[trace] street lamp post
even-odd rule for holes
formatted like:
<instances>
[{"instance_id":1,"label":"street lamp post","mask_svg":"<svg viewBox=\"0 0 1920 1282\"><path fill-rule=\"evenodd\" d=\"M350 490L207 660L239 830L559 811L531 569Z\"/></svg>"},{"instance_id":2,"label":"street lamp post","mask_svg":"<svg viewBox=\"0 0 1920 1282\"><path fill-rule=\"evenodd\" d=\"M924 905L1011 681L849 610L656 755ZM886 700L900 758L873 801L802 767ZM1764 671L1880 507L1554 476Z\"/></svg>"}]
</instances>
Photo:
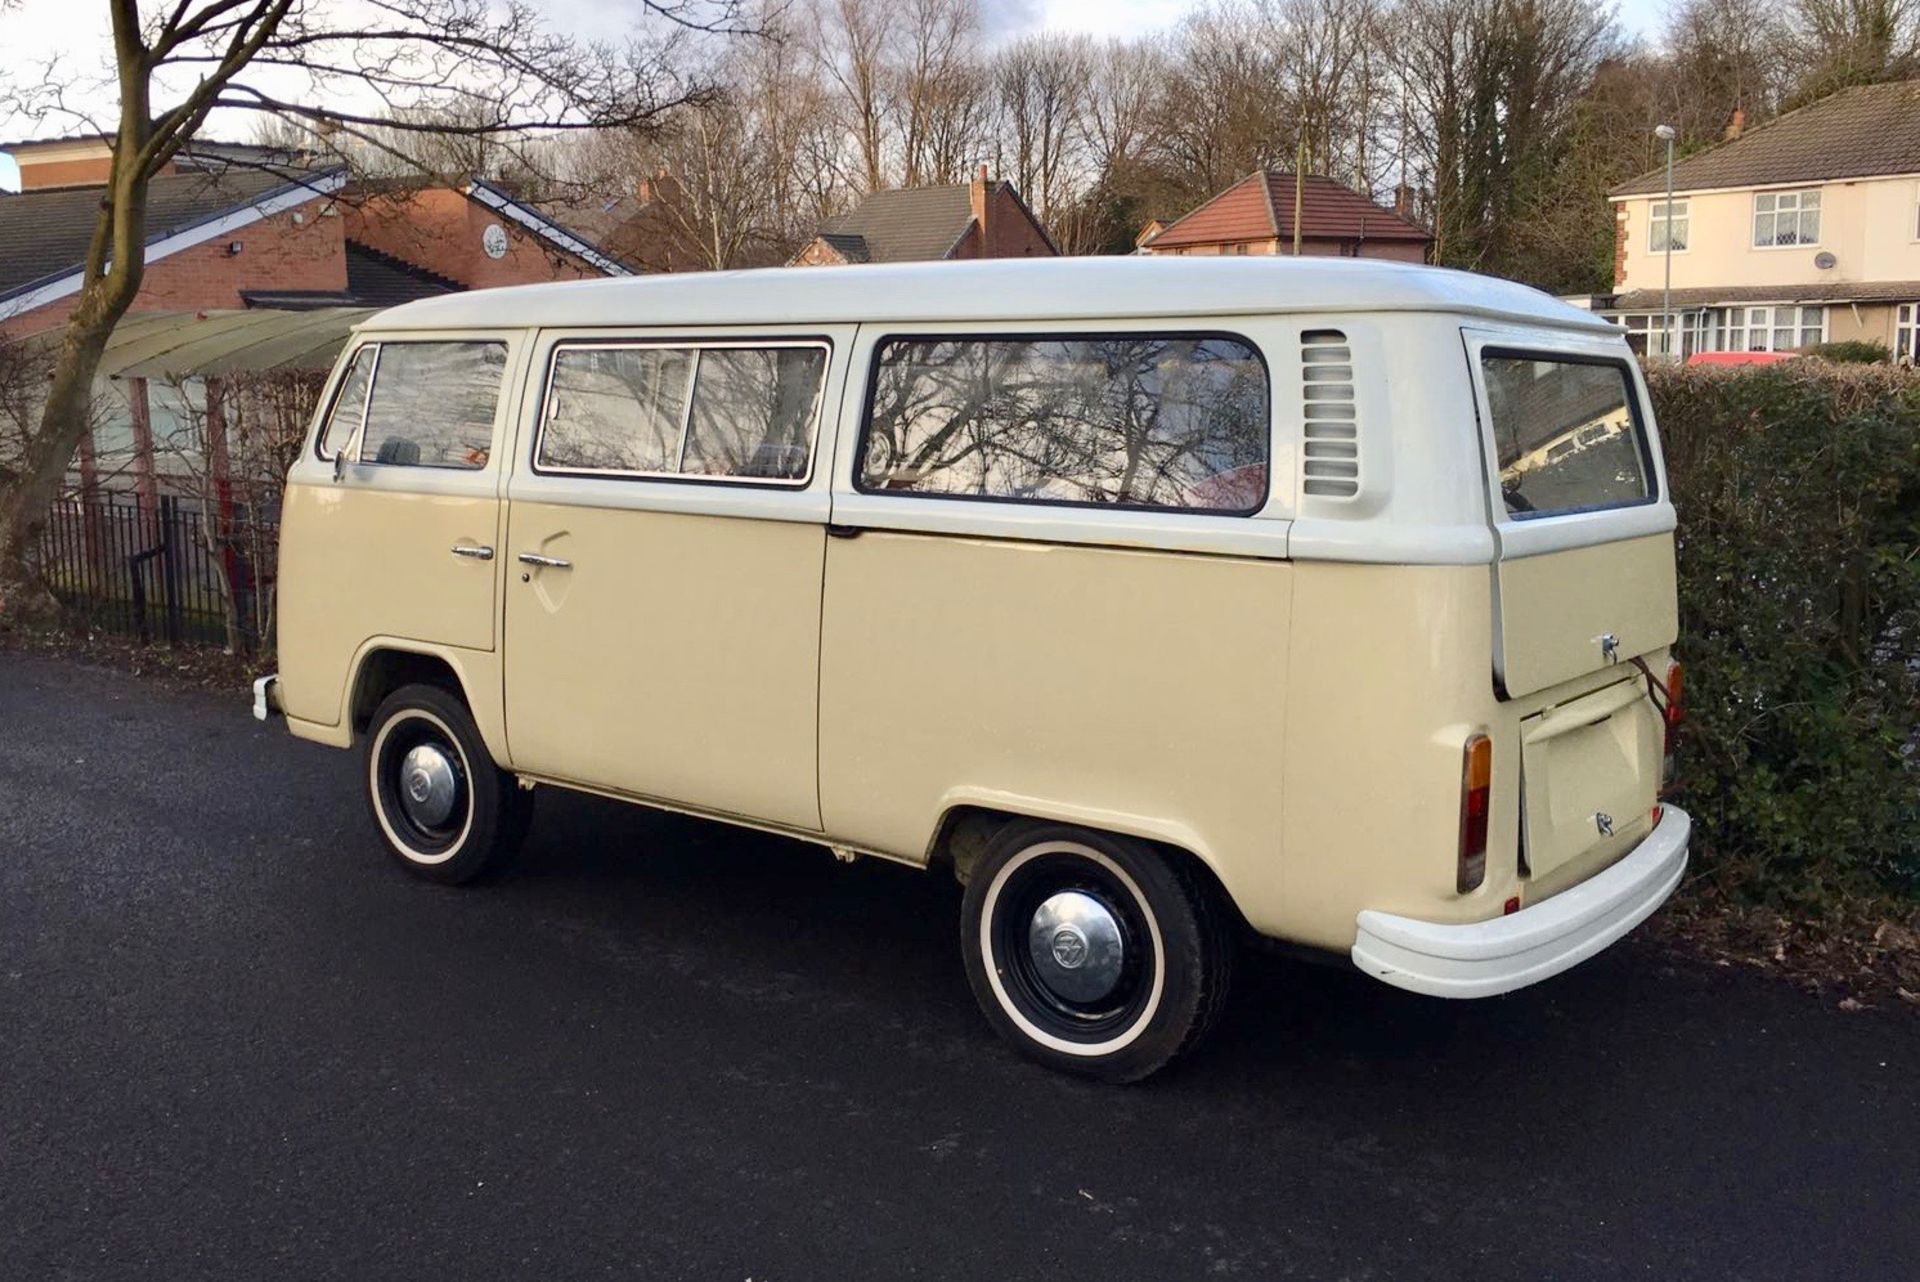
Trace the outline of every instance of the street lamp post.
<instances>
[{"instance_id":1,"label":"street lamp post","mask_svg":"<svg viewBox=\"0 0 1920 1282\"><path fill-rule=\"evenodd\" d=\"M1673 243L1672 227L1673 213L1673 166L1675 130L1671 125L1659 124L1654 131L1656 138L1664 142L1666 150L1666 195L1665 214L1663 307L1662 312L1662 355L1669 358L1673 356L1672 331L1672 265Z\"/></svg>"}]
</instances>

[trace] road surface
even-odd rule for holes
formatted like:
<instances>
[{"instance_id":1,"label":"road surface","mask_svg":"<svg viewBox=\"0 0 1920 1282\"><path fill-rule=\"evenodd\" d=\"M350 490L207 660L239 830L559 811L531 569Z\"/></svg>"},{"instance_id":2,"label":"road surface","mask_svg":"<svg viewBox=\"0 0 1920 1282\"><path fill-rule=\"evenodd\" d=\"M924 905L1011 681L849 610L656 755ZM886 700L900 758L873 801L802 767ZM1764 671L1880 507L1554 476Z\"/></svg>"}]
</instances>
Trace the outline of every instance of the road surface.
<instances>
[{"instance_id":1,"label":"road surface","mask_svg":"<svg viewBox=\"0 0 1920 1282\"><path fill-rule=\"evenodd\" d=\"M356 788L356 760L250 721L245 697L169 691L131 676L0 654L0 1271L10 1278L481 1278L796 1279L1587 1278L1914 1279L1920 1270L1920 1021L1904 1010L1848 1014L1768 979L1675 962L1630 941L1562 979L1509 998L1455 1005L1397 992L1351 973L1262 955L1245 960L1221 1032L1194 1061L1139 1088L1105 1088L1049 1074L1003 1051L974 1011L956 950L957 891L948 881L869 861L845 868L815 848L565 794L547 793L518 867L481 887L451 890L409 879L377 847Z\"/></svg>"}]
</instances>

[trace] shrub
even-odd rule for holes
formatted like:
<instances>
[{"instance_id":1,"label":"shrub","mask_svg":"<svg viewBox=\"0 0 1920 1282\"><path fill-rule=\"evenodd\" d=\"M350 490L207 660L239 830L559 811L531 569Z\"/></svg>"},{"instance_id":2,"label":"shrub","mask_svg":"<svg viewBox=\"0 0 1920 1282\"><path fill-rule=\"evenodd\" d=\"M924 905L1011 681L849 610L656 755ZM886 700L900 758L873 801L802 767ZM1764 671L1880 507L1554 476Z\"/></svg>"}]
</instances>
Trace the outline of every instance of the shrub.
<instances>
[{"instance_id":1,"label":"shrub","mask_svg":"<svg viewBox=\"0 0 1920 1282\"><path fill-rule=\"evenodd\" d=\"M1698 820L1698 866L1721 890L1750 901L1803 909L1831 907L1855 896L1920 893L1920 375L1895 369L1791 362L1762 368L1652 368L1648 373L1679 516L1680 654L1687 667L1687 715L1680 797Z\"/></svg>"},{"instance_id":2,"label":"shrub","mask_svg":"<svg viewBox=\"0 0 1920 1282\"><path fill-rule=\"evenodd\" d=\"M1883 343L1864 340L1846 340L1812 345L1803 350L1803 355L1821 358L1835 363L1852 364L1886 364L1892 361L1892 350Z\"/></svg>"}]
</instances>

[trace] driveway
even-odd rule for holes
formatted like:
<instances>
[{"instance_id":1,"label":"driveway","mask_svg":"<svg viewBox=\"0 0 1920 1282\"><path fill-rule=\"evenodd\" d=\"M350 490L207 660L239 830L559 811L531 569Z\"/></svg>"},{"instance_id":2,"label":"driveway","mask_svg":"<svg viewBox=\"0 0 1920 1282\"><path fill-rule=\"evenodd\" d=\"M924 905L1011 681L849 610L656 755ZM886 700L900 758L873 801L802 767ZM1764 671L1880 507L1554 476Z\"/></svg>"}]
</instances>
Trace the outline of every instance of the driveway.
<instances>
[{"instance_id":1,"label":"driveway","mask_svg":"<svg viewBox=\"0 0 1920 1282\"><path fill-rule=\"evenodd\" d=\"M113 1277L814 1279L1621 1278L1911 1279L1920 1273L1920 1020L1901 1010L1851 1014L1762 978L1677 963L1630 941L1557 981L1502 999L1455 1005L1401 993L1341 969L1248 956L1219 1035L1189 1064L1136 1089L1093 1086L1030 1067L1001 1048L975 1012L957 956L957 890L945 880L869 861L843 868L818 848L548 792L517 868L475 889L439 889L390 867L363 814L354 759L249 720L246 696L172 692L128 676L0 654L0 1272L13 1279Z\"/></svg>"}]
</instances>

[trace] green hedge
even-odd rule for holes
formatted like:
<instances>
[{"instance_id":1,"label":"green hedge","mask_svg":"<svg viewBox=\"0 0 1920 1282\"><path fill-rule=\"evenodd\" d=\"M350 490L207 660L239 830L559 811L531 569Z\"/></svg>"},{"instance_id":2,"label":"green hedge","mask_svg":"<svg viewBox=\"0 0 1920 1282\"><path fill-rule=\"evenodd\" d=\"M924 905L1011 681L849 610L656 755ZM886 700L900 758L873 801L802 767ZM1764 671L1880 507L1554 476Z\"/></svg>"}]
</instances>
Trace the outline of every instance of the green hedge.
<instances>
[{"instance_id":1,"label":"green hedge","mask_svg":"<svg viewBox=\"0 0 1920 1282\"><path fill-rule=\"evenodd\" d=\"M1686 711L1680 795L1698 823L1697 870L1733 897L1785 908L1821 909L1862 897L1920 895L1920 377L1911 371L1803 360L1764 367L1649 370L1679 518L1680 655L1686 667Z\"/></svg>"}]
</instances>

